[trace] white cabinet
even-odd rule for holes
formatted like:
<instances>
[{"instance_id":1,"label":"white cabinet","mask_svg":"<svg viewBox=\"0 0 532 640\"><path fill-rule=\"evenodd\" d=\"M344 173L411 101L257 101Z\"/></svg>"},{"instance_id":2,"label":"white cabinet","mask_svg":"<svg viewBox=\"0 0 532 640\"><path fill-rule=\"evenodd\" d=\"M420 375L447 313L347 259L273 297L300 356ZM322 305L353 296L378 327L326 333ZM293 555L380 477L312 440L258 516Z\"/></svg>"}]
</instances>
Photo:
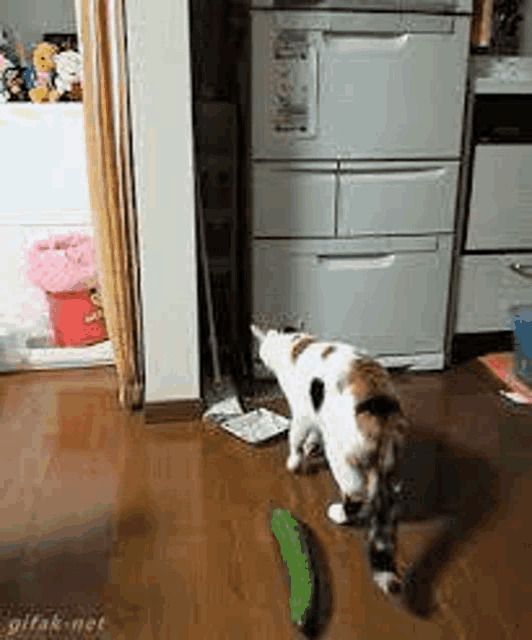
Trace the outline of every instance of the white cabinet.
<instances>
[{"instance_id":1,"label":"white cabinet","mask_svg":"<svg viewBox=\"0 0 532 640\"><path fill-rule=\"evenodd\" d=\"M451 254L451 236L412 238L372 238L339 241L298 240L278 241L254 240L253 245L253 311L254 321L276 327L290 321L326 339L335 338L362 345L374 355L408 355L441 351L442 347L449 282L449 270Z\"/></svg>"},{"instance_id":2,"label":"white cabinet","mask_svg":"<svg viewBox=\"0 0 532 640\"><path fill-rule=\"evenodd\" d=\"M3 187L0 202L0 222L19 216L20 223L30 223L36 220L51 219L55 222L73 214L79 219L83 214L90 221L90 207L87 175L83 104L63 103L41 105L8 103L0 106L0 171Z\"/></svg>"},{"instance_id":3,"label":"white cabinet","mask_svg":"<svg viewBox=\"0 0 532 640\"><path fill-rule=\"evenodd\" d=\"M471 198L466 250L508 249L523 249L532 247L532 144L481 144L476 147L473 170L474 180Z\"/></svg>"},{"instance_id":4,"label":"white cabinet","mask_svg":"<svg viewBox=\"0 0 532 640\"><path fill-rule=\"evenodd\" d=\"M458 307L457 333L489 332L508 331L512 329L510 320L509 309L513 305L529 304L532 300L532 252L528 253L484 255L464 255L461 259L461 277Z\"/></svg>"}]
</instances>

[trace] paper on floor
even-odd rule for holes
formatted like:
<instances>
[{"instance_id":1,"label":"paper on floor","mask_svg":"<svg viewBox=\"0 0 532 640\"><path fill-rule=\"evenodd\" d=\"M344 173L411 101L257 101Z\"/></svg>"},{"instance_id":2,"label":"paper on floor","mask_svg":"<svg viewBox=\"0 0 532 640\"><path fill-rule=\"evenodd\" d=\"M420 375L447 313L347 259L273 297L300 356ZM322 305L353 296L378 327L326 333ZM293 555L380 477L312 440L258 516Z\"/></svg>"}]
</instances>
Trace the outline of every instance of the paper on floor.
<instances>
[{"instance_id":1,"label":"paper on floor","mask_svg":"<svg viewBox=\"0 0 532 640\"><path fill-rule=\"evenodd\" d=\"M243 412L237 397L234 395L212 405L205 413L204 417L216 420L223 420L235 417L242 416Z\"/></svg>"},{"instance_id":2,"label":"paper on floor","mask_svg":"<svg viewBox=\"0 0 532 640\"><path fill-rule=\"evenodd\" d=\"M523 394L516 392L506 392L501 390L499 393L517 404L532 404L532 399L523 395Z\"/></svg>"},{"instance_id":3,"label":"paper on floor","mask_svg":"<svg viewBox=\"0 0 532 640\"><path fill-rule=\"evenodd\" d=\"M289 420L264 408L260 408L251 412L241 416L227 419L220 422L220 426L234 435L244 440L249 443L254 444L265 441L282 433L288 430L290 422Z\"/></svg>"}]
</instances>

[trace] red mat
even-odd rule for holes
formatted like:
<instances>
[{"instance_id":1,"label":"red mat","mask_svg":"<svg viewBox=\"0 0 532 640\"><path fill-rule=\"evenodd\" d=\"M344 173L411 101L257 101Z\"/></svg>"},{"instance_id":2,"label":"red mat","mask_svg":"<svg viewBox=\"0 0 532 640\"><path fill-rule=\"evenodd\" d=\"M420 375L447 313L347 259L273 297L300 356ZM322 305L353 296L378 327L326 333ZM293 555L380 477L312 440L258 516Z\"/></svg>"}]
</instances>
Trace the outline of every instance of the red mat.
<instances>
[{"instance_id":1,"label":"red mat","mask_svg":"<svg viewBox=\"0 0 532 640\"><path fill-rule=\"evenodd\" d=\"M532 404L532 389L513 373L513 354L510 352L490 354L478 358L481 363L488 368L488 370L507 386L509 391L520 396L522 403Z\"/></svg>"}]
</instances>

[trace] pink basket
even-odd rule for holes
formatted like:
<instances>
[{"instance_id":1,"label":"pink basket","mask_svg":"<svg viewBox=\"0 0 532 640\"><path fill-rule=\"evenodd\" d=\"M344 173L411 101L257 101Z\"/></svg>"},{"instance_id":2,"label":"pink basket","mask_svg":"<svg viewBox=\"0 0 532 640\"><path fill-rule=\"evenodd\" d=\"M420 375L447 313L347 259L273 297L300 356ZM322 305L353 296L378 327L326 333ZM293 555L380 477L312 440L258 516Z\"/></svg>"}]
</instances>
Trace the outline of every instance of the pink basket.
<instances>
[{"instance_id":1,"label":"pink basket","mask_svg":"<svg viewBox=\"0 0 532 640\"><path fill-rule=\"evenodd\" d=\"M93 288L96 283L96 272L94 256L94 245L93 240L90 236L78 234L53 236L45 240L37 241L29 252L27 276L31 282L45 292L81 291Z\"/></svg>"}]
</instances>

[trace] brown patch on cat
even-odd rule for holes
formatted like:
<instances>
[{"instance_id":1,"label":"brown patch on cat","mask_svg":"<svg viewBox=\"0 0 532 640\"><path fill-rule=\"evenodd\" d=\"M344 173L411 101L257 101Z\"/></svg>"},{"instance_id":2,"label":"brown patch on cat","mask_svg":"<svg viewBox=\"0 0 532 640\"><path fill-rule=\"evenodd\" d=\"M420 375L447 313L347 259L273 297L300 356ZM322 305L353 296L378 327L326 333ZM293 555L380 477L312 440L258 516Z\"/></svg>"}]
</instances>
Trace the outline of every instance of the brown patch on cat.
<instances>
[{"instance_id":1,"label":"brown patch on cat","mask_svg":"<svg viewBox=\"0 0 532 640\"><path fill-rule=\"evenodd\" d=\"M354 408L358 425L367 440L366 449L347 461L362 469L366 465L365 460L375 456L378 467L385 472L389 471L396 465L396 455L403 445L408 422L402 410L390 376L384 367L371 359L366 358L359 360L354 360L347 375L345 383L353 394L355 402ZM373 401L376 408L383 407L385 411L373 413L371 409Z\"/></svg>"},{"instance_id":2,"label":"brown patch on cat","mask_svg":"<svg viewBox=\"0 0 532 640\"><path fill-rule=\"evenodd\" d=\"M368 468L376 466L382 472L386 474L391 472L397 464L405 443L408 421L401 411L386 417L374 416L370 414L362 414L357 417L358 424L368 441L365 451L347 459L349 463L355 465L365 474Z\"/></svg>"},{"instance_id":3,"label":"brown patch on cat","mask_svg":"<svg viewBox=\"0 0 532 640\"><path fill-rule=\"evenodd\" d=\"M377 492L379 480L378 471L374 468L369 470L366 476L366 484L365 488L366 492L366 500L371 503L375 498Z\"/></svg>"},{"instance_id":4,"label":"brown patch on cat","mask_svg":"<svg viewBox=\"0 0 532 640\"><path fill-rule=\"evenodd\" d=\"M305 351L305 349L316 341L314 337L310 336L304 336L297 341L291 348L291 356L292 362L295 362L300 355Z\"/></svg>"},{"instance_id":5,"label":"brown patch on cat","mask_svg":"<svg viewBox=\"0 0 532 640\"><path fill-rule=\"evenodd\" d=\"M336 351L336 347L331 345L328 345L324 350L321 355L322 359L325 359L334 352Z\"/></svg>"},{"instance_id":6,"label":"brown patch on cat","mask_svg":"<svg viewBox=\"0 0 532 640\"><path fill-rule=\"evenodd\" d=\"M357 404L362 401L374 395L388 395L392 397L396 396L389 374L382 366L375 361L367 358L353 360L346 377L346 386L351 388L357 400Z\"/></svg>"}]
</instances>

